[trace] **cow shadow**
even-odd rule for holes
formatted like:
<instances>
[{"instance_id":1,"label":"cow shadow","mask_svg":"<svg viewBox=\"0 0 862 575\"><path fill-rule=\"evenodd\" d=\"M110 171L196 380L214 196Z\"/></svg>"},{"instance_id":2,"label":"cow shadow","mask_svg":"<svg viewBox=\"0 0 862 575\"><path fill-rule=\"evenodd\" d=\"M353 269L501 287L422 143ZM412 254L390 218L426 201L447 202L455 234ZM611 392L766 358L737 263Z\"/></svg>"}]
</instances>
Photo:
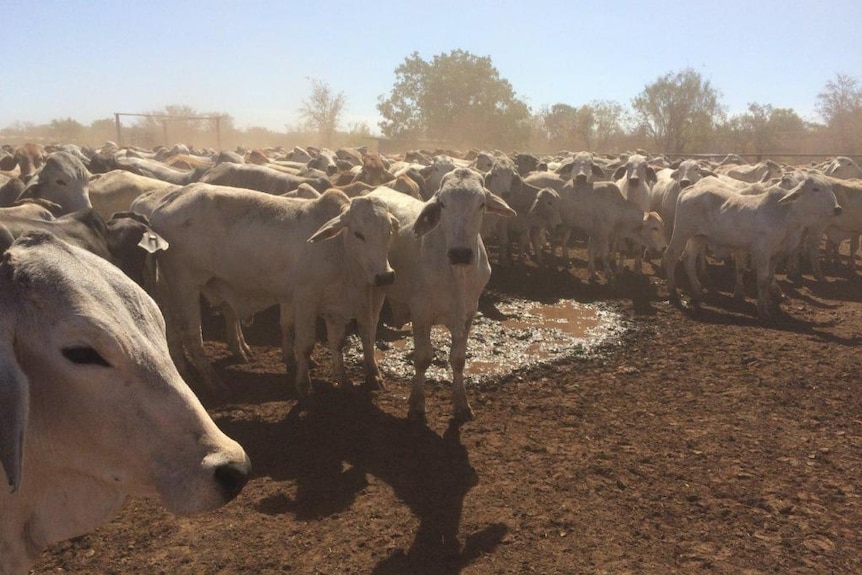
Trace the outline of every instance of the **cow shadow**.
<instances>
[{"instance_id":1,"label":"cow shadow","mask_svg":"<svg viewBox=\"0 0 862 575\"><path fill-rule=\"evenodd\" d=\"M295 481L294 494L281 493L267 497L257 503L256 510L267 515L293 514L299 521L314 521L348 510L368 484L367 475L373 476L390 486L398 499L408 506L420 522L414 540L407 551L397 550L374 568L374 574L416 573L455 574L483 554L491 552L499 545L508 529L505 525L493 524L467 537L463 546L457 541L464 499L479 479L461 442L459 428L454 422L442 436L427 427L385 413L361 393L337 389L316 383L314 394L293 407L284 419L275 423L256 421L218 421L225 432L245 446L258 476L267 476L277 481Z\"/></svg>"},{"instance_id":2,"label":"cow shadow","mask_svg":"<svg viewBox=\"0 0 862 575\"><path fill-rule=\"evenodd\" d=\"M708 291L700 302L695 304L689 301L680 301L677 305L690 317L697 322L719 325L731 325L805 334L823 341L851 347L857 346L862 340L862 336L842 337L830 332L829 329L835 326L839 320L814 322L794 316L791 308L793 299L782 303L781 307L773 309L771 319L761 320L757 314L756 300L747 299L744 301L735 299L730 294Z\"/></svg>"}]
</instances>

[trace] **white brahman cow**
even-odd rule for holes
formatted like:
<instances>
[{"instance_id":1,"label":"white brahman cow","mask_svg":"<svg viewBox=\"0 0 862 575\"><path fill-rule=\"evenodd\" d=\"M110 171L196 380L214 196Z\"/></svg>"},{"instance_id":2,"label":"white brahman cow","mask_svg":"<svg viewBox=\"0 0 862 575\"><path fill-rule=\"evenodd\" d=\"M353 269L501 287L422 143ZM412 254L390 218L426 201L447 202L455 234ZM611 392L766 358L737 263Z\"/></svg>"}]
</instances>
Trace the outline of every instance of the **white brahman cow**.
<instances>
[{"instance_id":1,"label":"white brahman cow","mask_svg":"<svg viewBox=\"0 0 862 575\"><path fill-rule=\"evenodd\" d=\"M771 292L777 289L774 279L775 269L780 258L789 255L799 243L806 228L816 227L841 212L831 185L823 176L808 172L790 192L777 184L756 195L743 195L719 185L706 185L708 180L703 180L680 195L677 203L675 224L671 239L663 260L671 300L678 299L675 280L676 263L685 249L686 270L691 284L693 302L702 298L702 288L696 274L695 257L708 245L733 251L737 256L746 252L751 254L756 272L758 294L757 309L760 319L768 319L771 315ZM743 267L738 262L737 271Z\"/></svg>"},{"instance_id":2,"label":"white brahman cow","mask_svg":"<svg viewBox=\"0 0 862 575\"><path fill-rule=\"evenodd\" d=\"M0 461L10 489L0 489L0 574L25 575L48 545L92 531L112 517L129 495L158 497L171 512L186 515L212 510L235 498L249 478L250 462L242 448L220 431L175 368L166 345L162 315L147 294L111 264L84 250L67 244L44 232L34 232L19 239L6 253L0 264Z\"/></svg>"},{"instance_id":3,"label":"white brahman cow","mask_svg":"<svg viewBox=\"0 0 862 575\"><path fill-rule=\"evenodd\" d=\"M631 202L625 200L616 184L612 182L593 182L591 169L581 177L576 176L566 182L554 174L534 174L524 180L528 183L543 187L550 187L558 191L561 199L560 215L565 231L561 243L563 257L568 266L569 260L567 245L572 229L588 234L588 267L591 281L597 281L595 258L601 258L606 279L615 275L610 265L610 247L613 240L628 239L636 245L659 252L666 246L664 226L661 216L654 212L643 211ZM585 165L591 165L588 160Z\"/></svg>"},{"instance_id":4,"label":"white brahman cow","mask_svg":"<svg viewBox=\"0 0 862 575\"><path fill-rule=\"evenodd\" d=\"M675 216L676 201L681 191L696 183L704 177L716 175L695 160L689 159L667 168L663 169L656 173L656 182L651 189L649 210L659 213L664 221L666 236L669 241L672 232Z\"/></svg>"},{"instance_id":5,"label":"white brahman cow","mask_svg":"<svg viewBox=\"0 0 862 575\"><path fill-rule=\"evenodd\" d=\"M544 232L552 232L561 222L560 210L561 201L558 193L551 188L539 188L523 181L514 162L507 157L498 157L484 176L485 187L494 194L502 198L517 214L514 218L502 217L491 214L483 222L482 234L484 238L495 237L500 247L499 262L514 261L510 252L510 237L513 233L518 236L518 250L514 259L521 259L526 252L527 244L532 243L536 262L541 263Z\"/></svg>"},{"instance_id":6,"label":"white brahman cow","mask_svg":"<svg viewBox=\"0 0 862 575\"><path fill-rule=\"evenodd\" d=\"M286 363L296 356L296 387L301 396L310 392L310 357L315 341L315 322L318 315L325 317L335 376L340 384L350 383L343 366L343 347L347 323L356 318L363 347L367 387L382 388L373 348L378 310L371 311L371 292L395 279L387 257L391 237L398 223L382 203L364 197L348 198L340 191L330 190L313 200L280 197L249 190L197 183L164 195L149 215L152 228L170 242L172 247L158 258L165 290L169 328L173 324L182 344L205 383L214 391L225 390L205 355L202 342L199 297L203 293L213 305L221 305L228 323L228 334L239 332L238 321L275 304L281 304L283 348ZM231 349L236 354L248 354L248 346L241 340L232 342ZM177 361L182 361L181 350L174 344L172 351ZM340 236L339 241L324 241ZM295 325L295 341L291 332Z\"/></svg>"},{"instance_id":7,"label":"white brahman cow","mask_svg":"<svg viewBox=\"0 0 862 575\"><path fill-rule=\"evenodd\" d=\"M437 324L446 325L451 335L449 362L453 373L453 393L454 417L458 422L473 419L464 384L467 341L478 304L479 296L490 278L491 270L480 234L483 216L486 212L503 216L514 216L515 212L501 199L484 188L482 175L467 168L459 168L445 175L440 187L430 199L424 203L408 196L388 189L377 189L366 196L383 202L401 223L401 229L391 247L390 259L396 274L394 283L383 290L392 307L397 324L412 320L415 370L409 402L409 418L421 420L425 418L425 373L432 361L431 326ZM375 293L378 305L382 305L382 294Z\"/></svg>"}]
</instances>

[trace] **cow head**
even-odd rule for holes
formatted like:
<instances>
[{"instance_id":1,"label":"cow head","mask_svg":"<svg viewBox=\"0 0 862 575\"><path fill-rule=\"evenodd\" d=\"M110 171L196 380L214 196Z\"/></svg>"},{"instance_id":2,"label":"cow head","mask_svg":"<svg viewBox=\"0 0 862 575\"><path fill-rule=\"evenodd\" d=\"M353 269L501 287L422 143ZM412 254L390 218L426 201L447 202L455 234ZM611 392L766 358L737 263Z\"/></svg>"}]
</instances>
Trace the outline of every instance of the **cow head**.
<instances>
[{"instance_id":1,"label":"cow head","mask_svg":"<svg viewBox=\"0 0 862 575\"><path fill-rule=\"evenodd\" d=\"M374 286L385 286L394 282L395 274L388 261L388 252L393 236L398 230L399 224L397 218L389 212L384 204L376 199L359 196L351 199L347 202L341 214L328 221L309 238L307 242L314 243L332 238L343 233L347 262L358 265L362 275L367 283ZM330 191L325 195L341 194L341 192Z\"/></svg>"},{"instance_id":2,"label":"cow head","mask_svg":"<svg viewBox=\"0 0 862 575\"><path fill-rule=\"evenodd\" d=\"M656 253L661 253L667 246L664 223L662 217L656 212L644 212L643 220L636 230L636 237L633 239L648 249Z\"/></svg>"},{"instance_id":3,"label":"cow head","mask_svg":"<svg viewBox=\"0 0 862 575\"><path fill-rule=\"evenodd\" d=\"M698 181L702 178L708 176L715 176L715 173L703 167L696 160L685 160L673 166L674 170L671 174L671 178L679 182L680 189L685 189Z\"/></svg>"},{"instance_id":4,"label":"cow head","mask_svg":"<svg viewBox=\"0 0 862 575\"><path fill-rule=\"evenodd\" d=\"M494 162L484 177L484 184L486 188L496 195L509 201L520 192L522 183L521 178L513 161L508 158L501 158Z\"/></svg>"},{"instance_id":5,"label":"cow head","mask_svg":"<svg viewBox=\"0 0 862 575\"><path fill-rule=\"evenodd\" d=\"M624 177L628 181L629 185L636 186L645 181L649 187L656 182L657 178L655 170L648 164L646 157L636 154L629 157L625 164L617 168L614 174L614 180L619 180Z\"/></svg>"},{"instance_id":6,"label":"cow head","mask_svg":"<svg viewBox=\"0 0 862 575\"><path fill-rule=\"evenodd\" d=\"M425 204L413 226L413 233L418 237L427 234L439 226L444 240L448 260L451 265L474 265L479 251L479 237L483 214L487 212L507 217L515 216L516 212L509 207L505 201L485 188L481 174L466 168L454 170L445 176L437 193Z\"/></svg>"},{"instance_id":7,"label":"cow head","mask_svg":"<svg viewBox=\"0 0 862 575\"><path fill-rule=\"evenodd\" d=\"M825 170L825 174L835 178L841 179L862 178L862 170L856 162L850 158L841 156L834 159Z\"/></svg>"},{"instance_id":8,"label":"cow head","mask_svg":"<svg viewBox=\"0 0 862 575\"><path fill-rule=\"evenodd\" d=\"M548 229L552 230L562 223L560 212L561 206L561 199L558 193L551 188L544 188L538 192L529 210L528 214L539 219Z\"/></svg>"},{"instance_id":9,"label":"cow head","mask_svg":"<svg viewBox=\"0 0 862 575\"><path fill-rule=\"evenodd\" d=\"M24 198L32 198L49 200L61 205L67 213L82 209L92 207L88 193L89 179L89 173L81 161L76 156L64 151L53 153L48 157L40 172L28 184L20 196Z\"/></svg>"},{"instance_id":10,"label":"cow head","mask_svg":"<svg viewBox=\"0 0 862 575\"><path fill-rule=\"evenodd\" d=\"M80 534L106 519L129 494L158 496L169 510L186 515L216 508L233 498L242 489L251 467L241 447L220 432L175 368L167 349L164 321L158 308L145 292L113 266L93 254L67 244L44 232L22 235L6 253L0 265L0 461L11 488L22 492L22 502L39 494L41 489L64 492L64 505L37 519L46 544ZM5 501L14 506L15 493Z\"/></svg>"},{"instance_id":11,"label":"cow head","mask_svg":"<svg viewBox=\"0 0 862 575\"><path fill-rule=\"evenodd\" d=\"M595 163L592 155L588 152L580 152L575 155L571 164L570 178L577 184L585 184L593 182L596 177L603 179L605 174L601 167Z\"/></svg>"},{"instance_id":12,"label":"cow head","mask_svg":"<svg viewBox=\"0 0 862 575\"><path fill-rule=\"evenodd\" d=\"M793 209L807 220L817 221L841 215L843 210L838 203L831 184L820 175L813 173L806 173L795 187L793 188L777 202L781 205L793 204Z\"/></svg>"}]
</instances>

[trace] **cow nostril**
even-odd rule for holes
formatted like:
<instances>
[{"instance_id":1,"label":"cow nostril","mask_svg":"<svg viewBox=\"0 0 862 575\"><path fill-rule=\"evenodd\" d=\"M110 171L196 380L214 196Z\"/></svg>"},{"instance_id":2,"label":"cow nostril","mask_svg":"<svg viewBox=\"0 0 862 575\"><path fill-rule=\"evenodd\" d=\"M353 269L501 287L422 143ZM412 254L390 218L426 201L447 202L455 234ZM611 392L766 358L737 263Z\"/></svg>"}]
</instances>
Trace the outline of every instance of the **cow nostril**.
<instances>
[{"instance_id":1,"label":"cow nostril","mask_svg":"<svg viewBox=\"0 0 862 575\"><path fill-rule=\"evenodd\" d=\"M836 206L834 209L834 215L838 216L842 214L843 210L840 206Z\"/></svg>"},{"instance_id":2,"label":"cow nostril","mask_svg":"<svg viewBox=\"0 0 862 575\"><path fill-rule=\"evenodd\" d=\"M215 470L214 475L215 479L220 485L226 501L234 499L240 492L247 482L249 477L249 470L248 466L242 466L232 463L219 465Z\"/></svg>"},{"instance_id":3,"label":"cow nostril","mask_svg":"<svg viewBox=\"0 0 862 575\"><path fill-rule=\"evenodd\" d=\"M378 287L387 286L393 284L395 279L395 271L389 271L379 274L375 274L375 280L374 285Z\"/></svg>"},{"instance_id":4,"label":"cow nostril","mask_svg":"<svg viewBox=\"0 0 862 575\"><path fill-rule=\"evenodd\" d=\"M472 263L473 257L473 250L470 248L451 248L448 253L450 264L455 265L467 265Z\"/></svg>"}]
</instances>

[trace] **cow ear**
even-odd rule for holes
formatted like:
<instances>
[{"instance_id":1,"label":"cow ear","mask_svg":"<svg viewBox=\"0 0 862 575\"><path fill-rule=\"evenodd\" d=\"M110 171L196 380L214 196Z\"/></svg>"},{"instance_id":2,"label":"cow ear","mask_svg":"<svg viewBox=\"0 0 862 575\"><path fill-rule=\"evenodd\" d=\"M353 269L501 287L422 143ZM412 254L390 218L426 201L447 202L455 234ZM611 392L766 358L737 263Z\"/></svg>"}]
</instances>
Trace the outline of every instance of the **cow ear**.
<instances>
[{"instance_id":1,"label":"cow ear","mask_svg":"<svg viewBox=\"0 0 862 575\"><path fill-rule=\"evenodd\" d=\"M395 216L390 213L389 215L390 223L392 230L394 234L397 234L400 229L400 221Z\"/></svg>"},{"instance_id":2,"label":"cow ear","mask_svg":"<svg viewBox=\"0 0 862 575\"><path fill-rule=\"evenodd\" d=\"M512 217L518 215L503 199L487 190L485 192L485 208L487 212L505 217Z\"/></svg>"},{"instance_id":3,"label":"cow ear","mask_svg":"<svg viewBox=\"0 0 862 575\"><path fill-rule=\"evenodd\" d=\"M346 226L345 212L333 218L321 226L307 241L309 243L315 243L319 241L331 239L339 234Z\"/></svg>"},{"instance_id":4,"label":"cow ear","mask_svg":"<svg viewBox=\"0 0 862 575\"><path fill-rule=\"evenodd\" d=\"M14 350L14 327L15 315L7 305L0 306L3 312L0 316L0 461L12 493L20 487L21 480L24 442L24 436L29 413L29 381L19 365Z\"/></svg>"},{"instance_id":5,"label":"cow ear","mask_svg":"<svg viewBox=\"0 0 862 575\"><path fill-rule=\"evenodd\" d=\"M657 176L655 170L650 166L646 166L647 181L652 183L654 185L657 181Z\"/></svg>"},{"instance_id":6,"label":"cow ear","mask_svg":"<svg viewBox=\"0 0 862 575\"><path fill-rule=\"evenodd\" d=\"M802 186L798 185L787 194L781 198L777 203L782 205L793 202L799 198L801 194L801 190Z\"/></svg>"},{"instance_id":7,"label":"cow ear","mask_svg":"<svg viewBox=\"0 0 862 575\"><path fill-rule=\"evenodd\" d=\"M413 232L416 237L421 237L436 228L440 221L442 206L435 195L434 197L426 203L413 225Z\"/></svg>"},{"instance_id":8,"label":"cow ear","mask_svg":"<svg viewBox=\"0 0 862 575\"><path fill-rule=\"evenodd\" d=\"M627 167L624 163L616 169L613 175L613 180L617 180L623 177L623 176L626 172Z\"/></svg>"},{"instance_id":9,"label":"cow ear","mask_svg":"<svg viewBox=\"0 0 862 575\"><path fill-rule=\"evenodd\" d=\"M591 163L591 168L592 174L596 177L601 178L605 178L606 175L603 169L598 165L594 163L592 165Z\"/></svg>"}]
</instances>

